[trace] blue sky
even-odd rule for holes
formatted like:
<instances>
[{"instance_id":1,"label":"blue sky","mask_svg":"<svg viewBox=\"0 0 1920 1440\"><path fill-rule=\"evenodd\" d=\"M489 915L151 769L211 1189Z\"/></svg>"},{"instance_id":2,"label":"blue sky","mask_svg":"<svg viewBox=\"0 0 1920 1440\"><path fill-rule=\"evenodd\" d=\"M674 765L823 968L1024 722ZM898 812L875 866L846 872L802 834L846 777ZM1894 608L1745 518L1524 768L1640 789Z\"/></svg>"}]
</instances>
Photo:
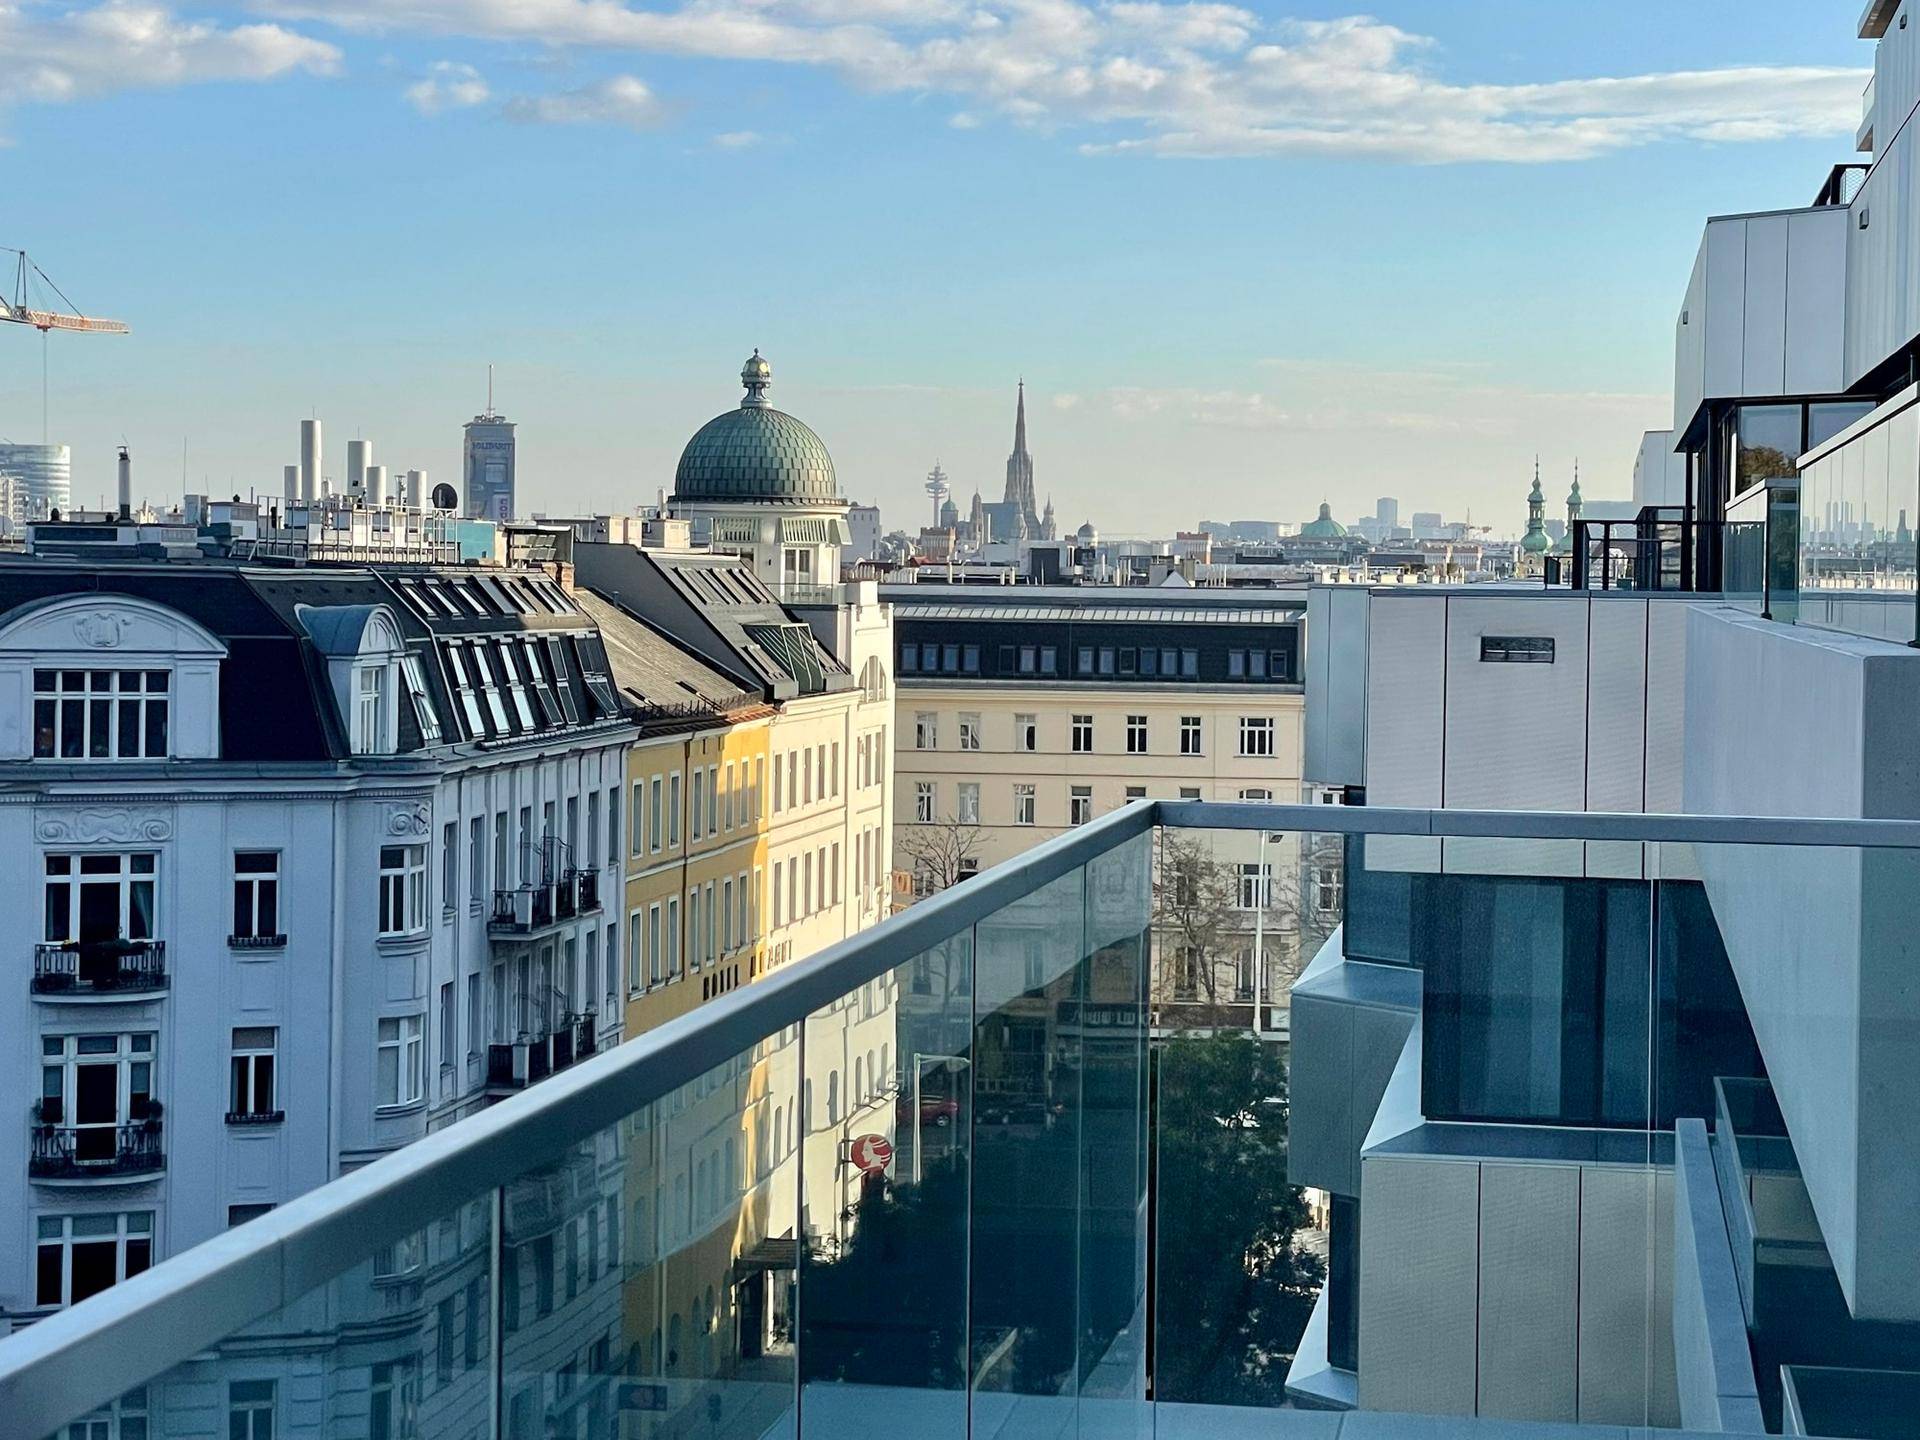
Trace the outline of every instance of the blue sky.
<instances>
[{"instance_id":1,"label":"blue sky","mask_svg":"<svg viewBox=\"0 0 1920 1440\"><path fill-rule=\"evenodd\" d=\"M82 499L111 488L113 446L131 444L141 491L195 490L274 489L307 413L326 420L332 471L357 432L385 463L449 475L494 361L500 408L521 423L522 495L545 510L630 508L667 486L684 437L738 397L738 364L757 344L774 362L774 400L822 432L849 494L881 503L889 526L921 521L920 479L938 457L962 494L1001 487L1016 375L1028 377L1037 482L1070 524L1091 516L1107 533L1163 533L1206 517L1306 518L1324 495L1349 518L1381 494L1514 530L1537 449L1557 486L1579 455L1589 496L1625 495L1639 432L1666 421L1674 314L1706 214L1804 204L1848 151L1871 48L1852 37L1857 4L1748 0L1738 6L1613 0L1601 7L1477 0L1241 5L1025 0L309 0L230 5L0 0L0 245L26 247L82 308L129 320L130 338L54 338L52 429L72 444ZM13 326L0 333L0 435L39 438L40 340Z\"/></svg>"}]
</instances>

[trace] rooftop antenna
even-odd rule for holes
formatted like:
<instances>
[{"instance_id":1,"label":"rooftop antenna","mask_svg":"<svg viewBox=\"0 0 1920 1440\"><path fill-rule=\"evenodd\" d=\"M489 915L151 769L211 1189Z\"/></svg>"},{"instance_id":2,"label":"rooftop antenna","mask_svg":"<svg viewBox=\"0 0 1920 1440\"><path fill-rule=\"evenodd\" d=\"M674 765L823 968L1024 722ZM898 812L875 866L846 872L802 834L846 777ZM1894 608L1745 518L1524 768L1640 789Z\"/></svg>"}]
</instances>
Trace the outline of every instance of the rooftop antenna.
<instances>
[{"instance_id":1,"label":"rooftop antenna","mask_svg":"<svg viewBox=\"0 0 1920 1440\"><path fill-rule=\"evenodd\" d=\"M494 367L491 361L488 365L488 385L487 414L490 418L494 413Z\"/></svg>"}]
</instances>

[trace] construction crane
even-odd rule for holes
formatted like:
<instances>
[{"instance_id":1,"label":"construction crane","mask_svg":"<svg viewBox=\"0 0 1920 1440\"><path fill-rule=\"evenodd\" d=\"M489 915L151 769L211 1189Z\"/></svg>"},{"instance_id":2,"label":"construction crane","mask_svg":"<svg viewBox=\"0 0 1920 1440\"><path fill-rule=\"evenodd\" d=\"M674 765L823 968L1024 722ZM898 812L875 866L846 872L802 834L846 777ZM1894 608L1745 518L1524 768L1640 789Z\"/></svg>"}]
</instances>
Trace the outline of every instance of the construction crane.
<instances>
[{"instance_id":1,"label":"construction crane","mask_svg":"<svg viewBox=\"0 0 1920 1440\"><path fill-rule=\"evenodd\" d=\"M129 334L129 326L121 321L84 316L38 265L34 264L24 250L0 246L0 255L15 256L15 273L11 298L0 292L0 321L29 325L41 332L43 339L43 443L47 442L48 386L47 338L53 330L84 333ZM63 304L66 309L34 308L30 288L36 276L42 286Z\"/></svg>"}]
</instances>

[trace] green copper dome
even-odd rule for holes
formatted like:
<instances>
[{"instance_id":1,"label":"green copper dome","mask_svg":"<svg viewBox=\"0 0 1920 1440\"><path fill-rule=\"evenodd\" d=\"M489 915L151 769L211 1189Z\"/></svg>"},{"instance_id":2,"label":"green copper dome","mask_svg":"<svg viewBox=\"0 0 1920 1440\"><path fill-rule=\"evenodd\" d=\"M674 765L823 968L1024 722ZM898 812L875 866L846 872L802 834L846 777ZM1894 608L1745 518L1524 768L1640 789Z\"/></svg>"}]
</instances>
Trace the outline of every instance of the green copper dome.
<instances>
[{"instance_id":1,"label":"green copper dome","mask_svg":"<svg viewBox=\"0 0 1920 1440\"><path fill-rule=\"evenodd\" d=\"M756 351L743 368L742 381L748 392L738 408L719 415L700 428L686 445L677 466L673 500L679 502L806 504L843 504L833 464L825 445L810 427L794 417L770 407L765 396L770 384L770 364Z\"/></svg>"},{"instance_id":2,"label":"green copper dome","mask_svg":"<svg viewBox=\"0 0 1920 1440\"><path fill-rule=\"evenodd\" d=\"M1334 538L1346 535L1346 527L1331 516L1330 505L1322 501L1317 518L1300 526L1299 535L1305 538Z\"/></svg>"}]
</instances>

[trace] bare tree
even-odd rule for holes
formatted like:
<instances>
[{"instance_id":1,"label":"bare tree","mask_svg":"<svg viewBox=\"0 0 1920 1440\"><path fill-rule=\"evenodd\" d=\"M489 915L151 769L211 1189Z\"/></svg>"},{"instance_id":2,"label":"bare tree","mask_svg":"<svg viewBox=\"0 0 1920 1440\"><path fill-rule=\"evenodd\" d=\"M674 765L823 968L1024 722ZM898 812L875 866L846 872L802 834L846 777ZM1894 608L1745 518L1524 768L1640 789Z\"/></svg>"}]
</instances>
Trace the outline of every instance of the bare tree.
<instances>
[{"instance_id":1,"label":"bare tree","mask_svg":"<svg viewBox=\"0 0 1920 1440\"><path fill-rule=\"evenodd\" d=\"M1156 855L1152 907L1155 955L1150 997L1166 1023L1224 1024L1233 1019L1232 1006L1250 1006L1258 989L1274 1000L1298 972L1301 944L1300 870L1291 846L1269 846L1263 862L1257 850L1224 858L1215 852L1215 837L1203 832L1161 831ZM1256 963L1266 973L1257 981L1252 972Z\"/></svg>"},{"instance_id":2,"label":"bare tree","mask_svg":"<svg viewBox=\"0 0 1920 1440\"><path fill-rule=\"evenodd\" d=\"M899 847L912 864L917 892L923 888L926 894L937 893L976 873L980 832L977 824L950 816L943 820L918 823L903 829L898 836Z\"/></svg>"}]
</instances>

